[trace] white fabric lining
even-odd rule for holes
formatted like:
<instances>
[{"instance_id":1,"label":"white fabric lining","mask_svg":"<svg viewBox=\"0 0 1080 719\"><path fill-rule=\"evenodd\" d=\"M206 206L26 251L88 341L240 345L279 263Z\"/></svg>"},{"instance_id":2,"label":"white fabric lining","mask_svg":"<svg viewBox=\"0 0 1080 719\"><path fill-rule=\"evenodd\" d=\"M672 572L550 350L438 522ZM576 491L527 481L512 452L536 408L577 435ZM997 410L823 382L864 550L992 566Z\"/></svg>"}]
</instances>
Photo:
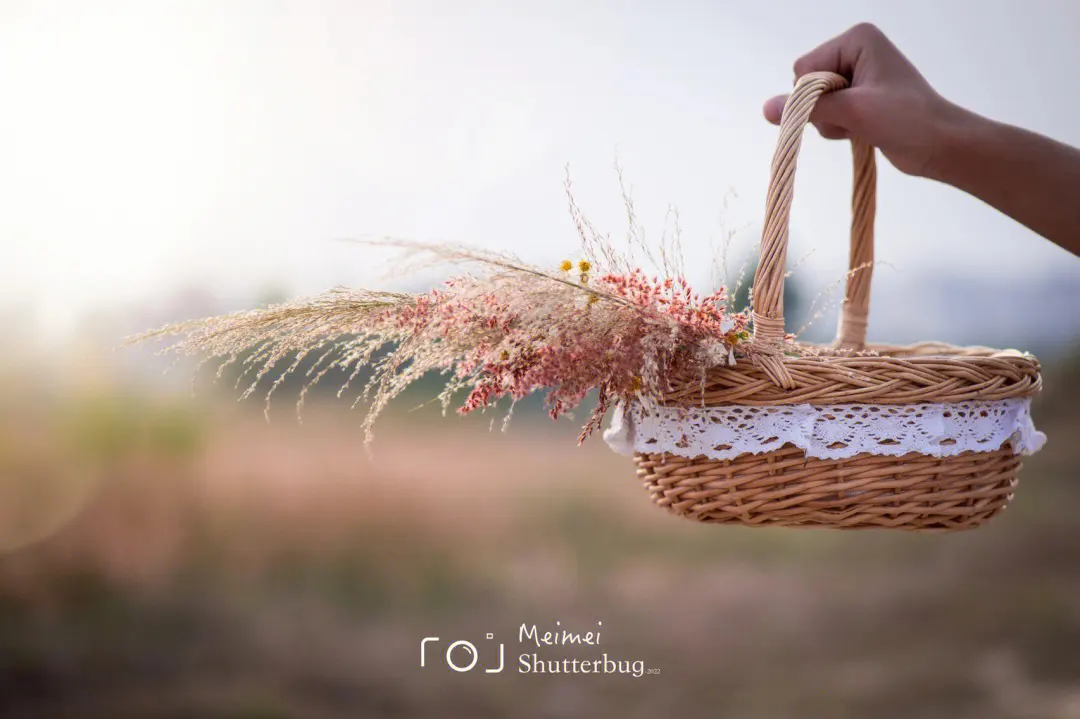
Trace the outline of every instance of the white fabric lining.
<instances>
[{"instance_id":1,"label":"white fabric lining","mask_svg":"<svg viewBox=\"0 0 1080 719\"><path fill-rule=\"evenodd\" d=\"M603 434L612 450L629 456L635 452L666 453L689 457L704 456L714 459L731 459L746 453L758 454L775 450L788 442L802 449L812 458L841 459L864 453L896 457L913 452L939 457L954 456L966 451L991 452L1010 440L1016 453L1031 454L1042 448L1047 437L1035 429L1030 414L1030 398L936 404L886 405L862 404L770 406L766 407L734 406L700 408L646 407L639 402L621 403L614 408L611 426Z\"/></svg>"}]
</instances>

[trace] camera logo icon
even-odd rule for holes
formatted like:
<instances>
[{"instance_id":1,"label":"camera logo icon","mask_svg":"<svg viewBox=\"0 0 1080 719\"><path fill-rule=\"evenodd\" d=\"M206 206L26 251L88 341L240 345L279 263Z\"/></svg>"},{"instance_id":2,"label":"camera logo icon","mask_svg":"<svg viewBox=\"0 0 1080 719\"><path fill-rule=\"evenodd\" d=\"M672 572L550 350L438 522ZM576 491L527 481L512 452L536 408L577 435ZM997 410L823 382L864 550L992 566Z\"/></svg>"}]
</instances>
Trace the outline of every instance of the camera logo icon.
<instances>
[{"instance_id":1,"label":"camera logo icon","mask_svg":"<svg viewBox=\"0 0 1080 719\"><path fill-rule=\"evenodd\" d=\"M477 647L473 642L466 640L457 640L447 644L444 654L445 663L452 670L459 673L471 672L480 662L480 653ZM433 647L430 651L428 645L440 642L440 637L424 637L420 643L420 667L425 669L427 660L427 653L432 650L440 652L442 647ZM484 673L501 673L504 668L504 644L498 643L498 661L496 668L484 667ZM493 632L485 634L485 640L490 641L494 640Z\"/></svg>"}]
</instances>

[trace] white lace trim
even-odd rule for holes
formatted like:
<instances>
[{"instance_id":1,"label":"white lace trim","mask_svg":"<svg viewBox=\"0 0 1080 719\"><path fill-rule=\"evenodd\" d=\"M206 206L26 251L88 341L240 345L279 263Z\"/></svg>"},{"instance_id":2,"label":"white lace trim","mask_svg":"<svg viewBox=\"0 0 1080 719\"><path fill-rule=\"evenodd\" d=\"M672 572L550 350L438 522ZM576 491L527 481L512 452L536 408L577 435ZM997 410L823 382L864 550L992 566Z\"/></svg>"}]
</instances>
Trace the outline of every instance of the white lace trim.
<instances>
[{"instance_id":1,"label":"white lace trim","mask_svg":"<svg viewBox=\"0 0 1080 719\"><path fill-rule=\"evenodd\" d=\"M616 405L610 427L603 436L613 451L630 456L636 452L662 452L689 457L704 456L715 459L731 459L746 453L765 453L790 443L804 450L808 456L826 459L847 458L859 453L893 456L916 452L937 457L954 456L966 451L991 452L1010 440L1016 453L1029 454L1039 451L1046 441L1045 435L1035 429L1030 414L1030 398L992 401L970 401L946 404L926 403L902 405L844 404L820 406L802 405L757 407L737 406L702 408L655 407L648 409L638 402Z\"/></svg>"}]
</instances>

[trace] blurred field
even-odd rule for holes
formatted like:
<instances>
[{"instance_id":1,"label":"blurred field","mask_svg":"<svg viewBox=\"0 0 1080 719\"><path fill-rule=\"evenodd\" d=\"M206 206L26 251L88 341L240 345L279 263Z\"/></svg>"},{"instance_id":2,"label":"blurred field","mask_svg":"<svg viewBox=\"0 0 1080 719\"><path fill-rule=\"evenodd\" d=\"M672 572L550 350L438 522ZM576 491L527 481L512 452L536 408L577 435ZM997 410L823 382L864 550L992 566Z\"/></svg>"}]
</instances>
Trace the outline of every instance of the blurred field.
<instances>
[{"instance_id":1,"label":"blurred field","mask_svg":"<svg viewBox=\"0 0 1080 719\"><path fill-rule=\"evenodd\" d=\"M297 424L285 398L267 426L258 402L240 406L226 399L155 398L102 382L61 394L9 378L0 417L0 717L211 717L255 719L388 716L453 717L670 716L677 713L743 717L1080 717L1080 410L1080 372L1052 366L1036 417L1051 439L1047 450L1027 462L1017 500L1001 518L974 533L934 536L697 527L653 508L626 461L597 441L575 448L576 426L520 413L508 433L488 432L488 420L436 419L431 412L393 414L381 425L371 462L360 443L359 417L335 403L316 403ZM480 638L489 631L509 641L521 623L585 628L604 621L604 651L661 668L660 677L454 674L442 667L418 668L419 640L425 636Z\"/></svg>"}]
</instances>

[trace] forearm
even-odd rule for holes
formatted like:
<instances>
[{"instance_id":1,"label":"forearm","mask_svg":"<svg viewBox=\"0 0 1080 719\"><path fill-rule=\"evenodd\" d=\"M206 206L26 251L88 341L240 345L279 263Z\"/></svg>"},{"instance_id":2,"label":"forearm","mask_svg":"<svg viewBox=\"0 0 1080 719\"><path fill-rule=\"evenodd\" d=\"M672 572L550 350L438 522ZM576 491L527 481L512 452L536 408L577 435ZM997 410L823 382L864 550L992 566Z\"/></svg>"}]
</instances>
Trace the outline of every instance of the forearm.
<instances>
[{"instance_id":1,"label":"forearm","mask_svg":"<svg viewBox=\"0 0 1080 719\"><path fill-rule=\"evenodd\" d=\"M940 146L927 170L928 176L970 193L1072 253L1080 254L1080 150L1025 130L989 120L956 107L949 119L943 123Z\"/></svg>"}]
</instances>

